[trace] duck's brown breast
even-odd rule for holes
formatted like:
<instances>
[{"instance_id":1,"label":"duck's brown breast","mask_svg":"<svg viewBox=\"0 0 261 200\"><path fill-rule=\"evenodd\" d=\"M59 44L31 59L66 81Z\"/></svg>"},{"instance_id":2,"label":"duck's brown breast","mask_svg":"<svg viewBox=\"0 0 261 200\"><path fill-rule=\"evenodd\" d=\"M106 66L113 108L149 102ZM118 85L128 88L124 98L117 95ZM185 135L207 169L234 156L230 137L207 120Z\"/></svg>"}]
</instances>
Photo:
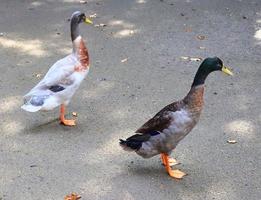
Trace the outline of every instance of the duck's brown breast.
<instances>
[{"instance_id":1,"label":"duck's brown breast","mask_svg":"<svg viewBox=\"0 0 261 200\"><path fill-rule=\"evenodd\" d=\"M82 66L86 67L86 69L89 65L89 56L88 51L82 38L79 43L78 49L77 50L78 58Z\"/></svg>"}]
</instances>

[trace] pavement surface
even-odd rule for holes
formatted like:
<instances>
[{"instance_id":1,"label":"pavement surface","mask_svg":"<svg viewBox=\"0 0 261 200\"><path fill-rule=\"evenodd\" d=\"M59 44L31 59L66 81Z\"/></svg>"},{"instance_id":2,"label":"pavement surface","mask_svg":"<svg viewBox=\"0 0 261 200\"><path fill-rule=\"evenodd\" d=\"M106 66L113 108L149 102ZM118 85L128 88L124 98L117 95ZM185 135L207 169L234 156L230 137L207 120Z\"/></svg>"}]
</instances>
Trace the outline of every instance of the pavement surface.
<instances>
[{"instance_id":1,"label":"pavement surface","mask_svg":"<svg viewBox=\"0 0 261 200\"><path fill-rule=\"evenodd\" d=\"M0 67L1 71L0 86L0 200L60 200L68 193L75 192L81 195L83 200L91 199L96 200L152 200L156 199L195 200L209 199L222 200L259 200L261 196L261 141L260 136L261 106L261 1L257 0L117 0L89 0L84 4L77 0L46 0L38 1L24 0L18 1L0 0ZM199 124L179 145L173 155L182 163L177 168L189 173L182 181L175 181L167 175L158 157L145 160L135 154L122 151L118 144L118 139L128 137L149 118L166 105L185 96L189 89L194 75L200 63L189 58L203 58L218 55L226 64L234 69L235 77L229 77L217 72L210 75L206 82L205 105ZM71 46L68 19L75 10L85 11L87 15L96 13L95 24L106 24L106 26L94 27L82 25L81 32L88 45L92 66L89 74L72 100L68 109L69 116L73 110L78 113L77 126L73 128L61 126L58 122L58 108L49 112L27 113L20 109L22 98L40 79L54 62L71 52ZM237 140L236 144L226 143L229 139Z\"/></svg>"}]
</instances>

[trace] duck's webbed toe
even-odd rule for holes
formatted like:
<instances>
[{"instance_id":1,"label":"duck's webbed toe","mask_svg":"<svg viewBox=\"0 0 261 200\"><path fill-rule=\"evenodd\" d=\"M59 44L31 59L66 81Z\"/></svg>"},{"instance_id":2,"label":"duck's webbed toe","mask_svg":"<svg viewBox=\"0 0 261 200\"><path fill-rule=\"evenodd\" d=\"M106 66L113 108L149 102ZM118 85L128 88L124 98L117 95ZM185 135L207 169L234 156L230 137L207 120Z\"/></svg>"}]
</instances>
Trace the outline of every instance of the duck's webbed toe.
<instances>
[{"instance_id":1,"label":"duck's webbed toe","mask_svg":"<svg viewBox=\"0 0 261 200\"><path fill-rule=\"evenodd\" d=\"M170 159L168 155L169 154L161 154L162 161L165 166L166 170L170 176L176 179L182 179L184 175L185 176L187 174L177 169L174 169L174 171L171 167L170 163Z\"/></svg>"}]
</instances>

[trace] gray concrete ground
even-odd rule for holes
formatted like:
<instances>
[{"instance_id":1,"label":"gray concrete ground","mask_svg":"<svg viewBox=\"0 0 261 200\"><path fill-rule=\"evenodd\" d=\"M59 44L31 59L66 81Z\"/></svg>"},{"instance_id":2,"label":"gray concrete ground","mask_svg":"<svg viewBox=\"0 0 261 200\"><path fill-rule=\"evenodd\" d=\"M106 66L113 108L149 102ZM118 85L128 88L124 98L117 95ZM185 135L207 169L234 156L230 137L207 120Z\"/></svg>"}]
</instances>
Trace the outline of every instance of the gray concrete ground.
<instances>
[{"instance_id":1,"label":"gray concrete ground","mask_svg":"<svg viewBox=\"0 0 261 200\"><path fill-rule=\"evenodd\" d=\"M29 0L17 1L1 0L0 5L0 52L1 57L0 64L1 73L0 86L0 129L0 200L57 200L74 191L81 195L83 199L122 199L127 200L156 199L199 200L205 199L226 200L259 200L261 196L261 146L260 133L261 111L261 84L260 57L261 43L261 2L257 0L179 0L114 0L100 1L88 0L87 4L82 4L77 0L53 0L33 1ZM175 181L168 176L157 157L145 160L131 153L123 152L118 144L118 139L128 137L137 128L164 106L173 101L182 98L188 91L199 62L183 60L181 56L204 57L218 55L225 63L233 68L235 73L235 77L227 77L220 73L212 73L206 83L205 106L199 125L181 143L176 150L174 155L182 164L177 167L190 174L180 181ZM58 109L50 112L30 114L21 110L22 96L39 81L37 74L44 74L55 61L70 52L69 24L67 20L75 9L91 14L97 13L96 24L105 23L106 27L81 26L82 35L88 43L92 65L89 75L71 102L68 110L78 112L78 125L74 128L61 126L58 122ZM228 144L227 139L235 139L237 144ZM200 35L205 36L204 40L196 39ZM120 61L128 57L126 62Z\"/></svg>"}]
</instances>

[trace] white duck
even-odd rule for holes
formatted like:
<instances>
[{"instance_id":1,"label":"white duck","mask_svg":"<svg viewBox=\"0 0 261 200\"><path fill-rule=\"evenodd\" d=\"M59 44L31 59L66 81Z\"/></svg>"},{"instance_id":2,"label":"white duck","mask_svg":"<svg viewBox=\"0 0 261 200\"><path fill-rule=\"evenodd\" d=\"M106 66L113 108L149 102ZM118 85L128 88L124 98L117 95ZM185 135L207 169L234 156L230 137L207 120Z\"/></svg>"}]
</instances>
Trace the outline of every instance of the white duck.
<instances>
[{"instance_id":1,"label":"white duck","mask_svg":"<svg viewBox=\"0 0 261 200\"><path fill-rule=\"evenodd\" d=\"M79 32L79 24L83 22L87 23L92 24L92 21L85 16L85 14L80 12L81 11L77 11L72 14L70 26L71 28L71 37L73 45L73 52L69 55L57 61L49 70L43 79L28 93L24 97L24 105L20 107L27 111L31 112L35 112L41 110L51 110L58 106L61 106L60 113L60 120L62 124L70 126L75 126L75 120L71 120L65 119L65 106L67 106L76 90L77 90L83 80L89 71L89 56L88 51L82 38Z\"/></svg>"}]
</instances>

